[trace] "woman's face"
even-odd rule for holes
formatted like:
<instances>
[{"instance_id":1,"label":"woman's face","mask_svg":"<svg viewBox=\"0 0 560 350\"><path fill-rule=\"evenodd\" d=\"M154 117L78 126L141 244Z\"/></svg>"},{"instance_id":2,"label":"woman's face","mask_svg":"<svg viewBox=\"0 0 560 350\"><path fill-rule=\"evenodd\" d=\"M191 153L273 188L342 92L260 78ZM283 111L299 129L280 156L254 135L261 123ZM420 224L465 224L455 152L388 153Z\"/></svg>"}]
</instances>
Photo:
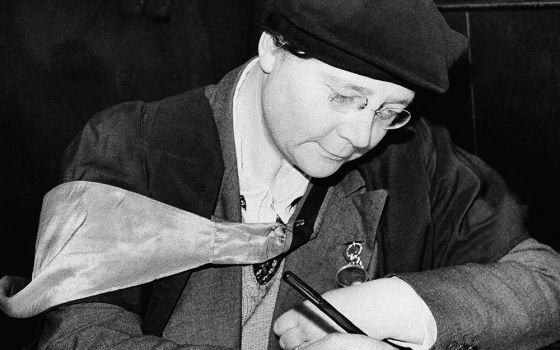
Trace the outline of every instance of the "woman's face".
<instances>
[{"instance_id":1,"label":"woman's face","mask_svg":"<svg viewBox=\"0 0 560 350\"><path fill-rule=\"evenodd\" d=\"M374 111L385 106L403 110L414 98L414 91L395 84L370 78L339 69L312 58L306 59L299 58L283 50L263 54L274 55L272 64L265 67L266 74L262 84L261 99L264 127L270 141L287 160L306 174L313 177L326 177L337 171L342 164L360 157L377 145L385 135L387 131L374 122ZM362 108L365 102L368 109Z\"/></svg>"}]
</instances>

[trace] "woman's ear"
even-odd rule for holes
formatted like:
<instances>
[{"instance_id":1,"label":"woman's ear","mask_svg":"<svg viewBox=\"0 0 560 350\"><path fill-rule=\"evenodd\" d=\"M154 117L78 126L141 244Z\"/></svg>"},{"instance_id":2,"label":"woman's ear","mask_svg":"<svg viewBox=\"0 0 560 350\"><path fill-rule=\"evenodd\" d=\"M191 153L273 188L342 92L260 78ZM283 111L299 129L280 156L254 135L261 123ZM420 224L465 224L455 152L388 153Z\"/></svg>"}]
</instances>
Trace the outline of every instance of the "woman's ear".
<instances>
[{"instance_id":1,"label":"woman's ear","mask_svg":"<svg viewBox=\"0 0 560 350\"><path fill-rule=\"evenodd\" d=\"M281 50L276 44L274 39L270 33L264 32L261 35L258 45L258 50L259 62L263 71L266 73L270 73L271 72L276 60L278 59L279 51Z\"/></svg>"}]
</instances>

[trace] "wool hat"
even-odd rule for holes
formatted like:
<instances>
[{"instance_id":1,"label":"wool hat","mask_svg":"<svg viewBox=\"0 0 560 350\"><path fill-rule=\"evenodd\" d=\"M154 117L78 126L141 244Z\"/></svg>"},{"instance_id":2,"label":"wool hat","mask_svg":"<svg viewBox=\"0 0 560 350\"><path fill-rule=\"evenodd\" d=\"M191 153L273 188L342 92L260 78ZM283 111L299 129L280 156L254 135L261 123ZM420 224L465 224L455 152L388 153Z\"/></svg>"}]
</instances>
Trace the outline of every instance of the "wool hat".
<instances>
[{"instance_id":1,"label":"wool hat","mask_svg":"<svg viewBox=\"0 0 560 350\"><path fill-rule=\"evenodd\" d=\"M422 89L439 93L445 92L449 85L448 72L450 67L465 51L467 44L466 38L450 28L435 5L431 0L269 0L263 24L264 31L282 35L290 44L314 58L335 67L374 79L392 82L414 90Z\"/></svg>"}]
</instances>

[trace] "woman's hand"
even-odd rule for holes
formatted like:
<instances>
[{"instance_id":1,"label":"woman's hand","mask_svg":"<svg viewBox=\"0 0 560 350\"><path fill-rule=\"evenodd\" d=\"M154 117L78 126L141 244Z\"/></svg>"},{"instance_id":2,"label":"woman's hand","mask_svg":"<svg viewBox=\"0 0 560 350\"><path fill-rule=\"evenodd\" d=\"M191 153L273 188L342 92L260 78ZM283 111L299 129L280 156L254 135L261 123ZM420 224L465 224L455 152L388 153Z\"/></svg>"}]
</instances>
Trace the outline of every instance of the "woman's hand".
<instances>
[{"instance_id":1,"label":"woman's hand","mask_svg":"<svg viewBox=\"0 0 560 350\"><path fill-rule=\"evenodd\" d=\"M362 335L342 333L330 333L326 334L321 331L310 329L311 333L309 334L302 332L297 328L292 328L281 334L275 327L275 331L280 338L279 342L282 349L290 350L294 349L299 350L392 350L396 348L385 342ZM314 342L311 338L317 339Z\"/></svg>"},{"instance_id":2,"label":"woman's hand","mask_svg":"<svg viewBox=\"0 0 560 350\"><path fill-rule=\"evenodd\" d=\"M301 344L312 343L321 339L333 332L342 332L342 330L331 320L325 316L313 305L307 301L296 308L290 310L279 317L273 325L273 330L278 337L280 346L284 349L292 349Z\"/></svg>"},{"instance_id":3,"label":"woman's hand","mask_svg":"<svg viewBox=\"0 0 560 350\"><path fill-rule=\"evenodd\" d=\"M313 350L349 349L356 350L378 350L397 349L382 341L367 336L361 335L343 333L342 329L332 321L324 316L315 306L306 301L296 309L290 310L281 316L274 324L274 331L279 337L279 343L282 349Z\"/></svg>"},{"instance_id":4,"label":"woman's hand","mask_svg":"<svg viewBox=\"0 0 560 350\"><path fill-rule=\"evenodd\" d=\"M423 344L427 321L426 312L429 317L433 317L423 302L410 286L398 278L383 278L349 287L332 290L322 294L324 298L358 327L369 336L363 336L347 334L327 316L311 303L307 301L280 316L273 325L274 332L279 336L280 346L284 349L292 349L299 345L301 349L320 349L339 349L352 348L356 343L362 346L354 349L396 349L380 339L396 339L409 344Z\"/></svg>"}]
</instances>

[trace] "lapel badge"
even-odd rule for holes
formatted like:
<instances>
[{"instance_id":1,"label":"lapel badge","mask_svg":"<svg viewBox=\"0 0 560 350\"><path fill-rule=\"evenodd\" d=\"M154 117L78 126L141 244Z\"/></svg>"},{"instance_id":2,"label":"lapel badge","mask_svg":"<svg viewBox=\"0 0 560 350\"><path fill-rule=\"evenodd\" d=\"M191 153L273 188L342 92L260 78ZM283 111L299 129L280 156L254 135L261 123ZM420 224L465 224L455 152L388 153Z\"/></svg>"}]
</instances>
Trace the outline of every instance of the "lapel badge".
<instances>
[{"instance_id":1,"label":"lapel badge","mask_svg":"<svg viewBox=\"0 0 560 350\"><path fill-rule=\"evenodd\" d=\"M347 247L344 255L346 260L348 261L348 264L339 269L336 275L336 278L339 284L344 287L359 284L367 280L367 274L360 257L363 249L364 241L353 241L345 244Z\"/></svg>"}]
</instances>

